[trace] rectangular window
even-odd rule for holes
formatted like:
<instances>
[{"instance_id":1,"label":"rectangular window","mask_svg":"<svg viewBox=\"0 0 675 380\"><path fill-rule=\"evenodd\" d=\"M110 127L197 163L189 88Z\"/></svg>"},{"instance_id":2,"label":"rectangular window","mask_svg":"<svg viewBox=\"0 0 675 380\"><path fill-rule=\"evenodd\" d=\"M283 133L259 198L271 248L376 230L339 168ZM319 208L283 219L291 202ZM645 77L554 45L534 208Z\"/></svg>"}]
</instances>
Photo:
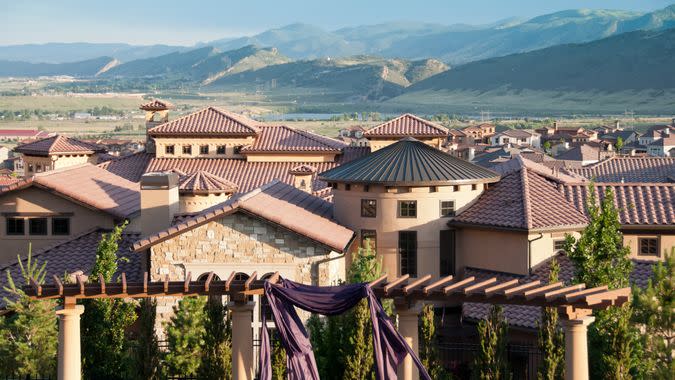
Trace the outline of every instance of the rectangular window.
<instances>
[{"instance_id":1,"label":"rectangular window","mask_svg":"<svg viewBox=\"0 0 675 380\"><path fill-rule=\"evenodd\" d=\"M350 191L351 189L351 185L349 184L345 184L345 191Z\"/></svg>"},{"instance_id":2,"label":"rectangular window","mask_svg":"<svg viewBox=\"0 0 675 380\"><path fill-rule=\"evenodd\" d=\"M21 218L6 218L6 235L25 235L25 220Z\"/></svg>"},{"instance_id":3,"label":"rectangular window","mask_svg":"<svg viewBox=\"0 0 675 380\"><path fill-rule=\"evenodd\" d=\"M236 155L240 154L242 147L243 146L234 146L233 149L233 153Z\"/></svg>"},{"instance_id":4,"label":"rectangular window","mask_svg":"<svg viewBox=\"0 0 675 380\"><path fill-rule=\"evenodd\" d=\"M361 230L361 247L366 248L366 244L368 244L373 253L377 251L377 240L376 231L374 230Z\"/></svg>"},{"instance_id":5,"label":"rectangular window","mask_svg":"<svg viewBox=\"0 0 675 380\"><path fill-rule=\"evenodd\" d=\"M478 190L477 189L477 184L472 184L472 189L471 187L472 191Z\"/></svg>"},{"instance_id":6,"label":"rectangular window","mask_svg":"<svg viewBox=\"0 0 675 380\"><path fill-rule=\"evenodd\" d=\"M455 202L453 201L441 201L440 204L440 216L443 217L451 217L455 216Z\"/></svg>"},{"instance_id":7,"label":"rectangular window","mask_svg":"<svg viewBox=\"0 0 675 380\"><path fill-rule=\"evenodd\" d=\"M399 242L398 246L400 262L400 268L401 272L400 275L409 274L412 278L417 276L417 231L399 231Z\"/></svg>"},{"instance_id":8,"label":"rectangular window","mask_svg":"<svg viewBox=\"0 0 675 380\"><path fill-rule=\"evenodd\" d=\"M33 218L29 219L29 234L32 235L47 235L48 231L47 230L47 218Z\"/></svg>"},{"instance_id":9,"label":"rectangular window","mask_svg":"<svg viewBox=\"0 0 675 380\"><path fill-rule=\"evenodd\" d=\"M361 202L361 216L364 217L374 218L377 214L377 201L373 199L362 199Z\"/></svg>"},{"instance_id":10,"label":"rectangular window","mask_svg":"<svg viewBox=\"0 0 675 380\"><path fill-rule=\"evenodd\" d=\"M401 218L417 218L417 201L398 201L398 216Z\"/></svg>"},{"instance_id":11,"label":"rectangular window","mask_svg":"<svg viewBox=\"0 0 675 380\"><path fill-rule=\"evenodd\" d=\"M175 149L174 145L169 145L165 146L165 153L169 155L173 155L175 153Z\"/></svg>"},{"instance_id":12,"label":"rectangular window","mask_svg":"<svg viewBox=\"0 0 675 380\"><path fill-rule=\"evenodd\" d=\"M454 185L453 187L453 191L456 192L460 191L460 186L458 185Z\"/></svg>"},{"instance_id":13,"label":"rectangular window","mask_svg":"<svg viewBox=\"0 0 675 380\"><path fill-rule=\"evenodd\" d=\"M439 254L440 260L440 275L442 276L455 275L455 230L440 230L440 250Z\"/></svg>"},{"instance_id":14,"label":"rectangular window","mask_svg":"<svg viewBox=\"0 0 675 380\"><path fill-rule=\"evenodd\" d=\"M187 155L191 155L192 153L192 146L190 145L184 145L182 148L182 153Z\"/></svg>"},{"instance_id":15,"label":"rectangular window","mask_svg":"<svg viewBox=\"0 0 675 380\"><path fill-rule=\"evenodd\" d=\"M42 173L42 166L41 164L37 164L36 167L36 172L40 173L41 171Z\"/></svg>"},{"instance_id":16,"label":"rectangular window","mask_svg":"<svg viewBox=\"0 0 675 380\"><path fill-rule=\"evenodd\" d=\"M553 250L555 254L564 252L564 250L565 240L555 240L553 243Z\"/></svg>"},{"instance_id":17,"label":"rectangular window","mask_svg":"<svg viewBox=\"0 0 675 380\"><path fill-rule=\"evenodd\" d=\"M639 238L639 255L658 256L658 238Z\"/></svg>"},{"instance_id":18,"label":"rectangular window","mask_svg":"<svg viewBox=\"0 0 675 380\"><path fill-rule=\"evenodd\" d=\"M226 146L222 145L218 146L217 147L217 151L216 153L220 155L225 155L226 153Z\"/></svg>"},{"instance_id":19,"label":"rectangular window","mask_svg":"<svg viewBox=\"0 0 675 380\"><path fill-rule=\"evenodd\" d=\"M207 145L201 145L200 148L200 154L205 155L209 154L209 146Z\"/></svg>"},{"instance_id":20,"label":"rectangular window","mask_svg":"<svg viewBox=\"0 0 675 380\"><path fill-rule=\"evenodd\" d=\"M70 235L70 218L57 217L59 218L52 218L52 235Z\"/></svg>"}]
</instances>

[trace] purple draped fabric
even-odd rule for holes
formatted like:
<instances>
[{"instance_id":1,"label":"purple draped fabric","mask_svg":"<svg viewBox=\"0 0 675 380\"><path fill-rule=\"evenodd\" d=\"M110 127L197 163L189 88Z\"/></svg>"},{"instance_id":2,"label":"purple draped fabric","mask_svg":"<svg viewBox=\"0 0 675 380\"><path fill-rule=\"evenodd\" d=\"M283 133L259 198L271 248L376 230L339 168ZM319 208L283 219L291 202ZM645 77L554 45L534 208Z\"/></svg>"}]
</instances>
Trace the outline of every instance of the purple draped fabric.
<instances>
[{"instance_id":1,"label":"purple draped fabric","mask_svg":"<svg viewBox=\"0 0 675 380\"><path fill-rule=\"evenodd\" d=\"M396 369L407 354L410 354L419 371L421 379L432 380L417 356L394 327L384 310L367 283L327 287L309 286L282 279L276 285L266 281L264 286L267 299L272 310L276 326L287 354L287 364L288 378L292 380L319 380L317 367L308 335L295 310L294 305L309 312L327 315L336 315L341 314L355 306L362 299L367 297L373 326L373 334L376 380L397 379ZM263 318L263 322L260 353L260 380L272 380L271 361L271 350L268 332Z\"/></svg>"}]
</instances>

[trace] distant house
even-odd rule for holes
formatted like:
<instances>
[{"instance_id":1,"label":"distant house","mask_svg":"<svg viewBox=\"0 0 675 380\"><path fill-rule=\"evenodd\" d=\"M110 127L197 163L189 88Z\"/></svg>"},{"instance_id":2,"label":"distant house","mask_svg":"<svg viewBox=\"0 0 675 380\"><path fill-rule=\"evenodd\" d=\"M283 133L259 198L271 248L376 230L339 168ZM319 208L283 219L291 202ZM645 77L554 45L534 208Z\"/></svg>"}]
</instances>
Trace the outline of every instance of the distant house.
<instances>
[{"instance_id":1,"label":"distant house","mask_svg":"<svg viewBox=\"0 0 675 380\"><path fill-rule=\"evenodd\" d=\"M353 126L355 127L344 128L339 131L338 135L338 139L350 145L350 146L365 147L369 146L369 141L364 135L365 129L360 126Z\"/></svg>"},{"instance_id":2,"label":"distant house","mask_svg":"<svg viewBox=\"0 0 675 380\"><path fill-rule=\"evenodd\" d=\"M482 124L468 126L460 130L465 134L470 137L475 141L481 143L489 143L490 137L494 135L496 130L495 125L488 123L480 123Z\"/></svg>"},{"instance_id":3,"label":"distant house","mask_svg":"<svg viewBox=\"0 0 675 380\"><path fill-rule=\"evenodd\" d=\"M653 142L647 146L647 151L648 155L658 157L673 157L675 153L675 136L668 134L661 138Z\"/></svg>"},{"instance_id":4,"label":"distant house","mask_svg":"<svg viewBox=\"0 0 675 380\"><path fill-rule=\"evenodd\" d=\"M554 122L552 126L548 126L534 130L541 135L542 144L545 141L556 141L572 143L581 143L597 140L598 132L594 130L589 130L579 127L564 127L559 125L558 122Z\"/></svg>"},{"instance_id":5,"label":"distant house","mask_svg":"<svg viewBox=\"0 0 675 380\"><path fill-rule=\"evenodd\" d=\"M569 149L555 156L556 159L566 161L575 161L580 162L582 166L595 163L605 158L612 156L614 152L610 150L605 150L603 144L597 143L583 143L581 144L570 144Z\"/></svg>"},{"instance_id":6,"label":"distant house","mask_svg":"<svg viewBox=\"0 0 675 380\"><path fill-rule=\"evenodd\" d=\"M505 144L520 145L531 146L536 148L540 148L540 135L535 132L522 129L510 129L500 132L490 137L490 143L493 145L507 145Z\"/></svg>"},{"instance_id":7,"label":"distant house","mask_svg":"<svg viewBox=\"0 0 675 380\"><path fill-rule=\"evenodd\" d=\"M620 137L625 147L626 144L630 144L637 141L639 136L637 132L633 130L618 130L612 132L601 134L598 139L603 142L609 144L613 145L615 147L618 140Z\"/></svg>"},{"instance_id":8,"label":"distant house","mask_svg":"<svg viewBox=\"0 0 675 380\"><path fill-rule=\"evenodd\" d=\"M675 127L668 125L657 125L659 126L654 126L648 129L643 135L639 136L638 140L640 145L644 146L648 146L655 141L672 134L675 133Z\"/></svg>"},{"instance_id":9,"label":"distant house","mask_svg":"<svg viewBox=\"0 0 675 380\"><path fill-rule=\"evenodd\" d=\"M45 138L53 135L45 131L35 130L12 129L0 129L0 141L16 140Z\"/></svg>"},{"instance_id":10,"label":"distant house","mask_svg":"<svg viewBox=\"0 0 675 380\"><path fill-rule=\"evenodd\" d=\"M48 138L17 146L14 151L21 154L25 167L24 175L29 176L34 174L85 163L95 164L99 163L98 155L106 152L102 147L72 138L61 135L57 135Z\"/></svg>"},{"instance_id":11,"label":"distant house","mask_svg":"<svg viewBox=\"0 0 675 380\"><path fill-rule=\"evenodd\" d=\"M407 113L369 129L364 132L364 136L369 140L371 151L375 151L397 142L402 139L408 137L414 138L436 148L440 149L446 141L449 133L448 129L443 126L411 114Z\"/></svg>"}]
</instances>

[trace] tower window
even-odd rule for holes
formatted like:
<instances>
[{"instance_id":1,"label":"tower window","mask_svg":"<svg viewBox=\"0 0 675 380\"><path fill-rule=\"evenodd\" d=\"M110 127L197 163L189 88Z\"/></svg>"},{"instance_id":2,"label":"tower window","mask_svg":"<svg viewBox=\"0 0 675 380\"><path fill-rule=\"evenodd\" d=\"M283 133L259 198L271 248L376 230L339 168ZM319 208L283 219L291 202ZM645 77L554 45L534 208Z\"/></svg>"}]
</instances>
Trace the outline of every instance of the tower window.
<instances>
[{"instance_id":1,"label":"tower window","mask_svg":"<svg viewBox=\"0 0 675 380\"><path fill-rule=\"evenodd\" d=\"M400 267L401 275L407 274L413 277L417 276L417 231L399 231L399 249Z\"/></svg>"},{"instance_id":2,"label":"tower window","mask_svg":"<svg viewBox=\"0 0 675 380\"><path fill-rule=\"evenodd\" d=\"M166 145L165 148L165 153L169 155L173 155L175 152L175 146L173 145Z\"/></svg>"},{"instance_id":3,"label":"tower window","mask_svg":"<svg viewBox=\"0 0 675 380\"><path fill-rule=\"evenodd\" d=\"M417 201L398 201L398 216L401 218L417 218Z\"/></svg>"},{"instance_id":4,"label":"tower window","mask_svg":"<svg viewBox=\"0 0 675 380\"><path fill-rule=\"evenodd\" d=\"M209 146L207 145L201 145L200 148L200 154L205 155L209 154Z\"/></svg>"},{"instance_id":5,"label":"tower window","mask_svg":"<svg viewBox=\"0 0 675 380\"><path fill-rule=\"evenodd\" d=\"M222 145L218 146L217 147L217 151L216 153L220 155L225 155L226 153L226 146Z\"/></svg>"},{"instance_id":6,"label":"tower window","mask_svg":"<svg viewBox=\"0 0 675 380\"><path fill-rule=\"evenodd\" d=\"M364 217L374 218L377 214L377 201L374 199L362 199L361 202L361 216Z\"/></svg>"},{"instance_id":7,"label":"tower window","mask_svg":"<svg viewBox=\"0 0 675 380\"><path fill-rule=\"evenodd\" d=\"M453 201L441 201L440 204L440 213L441 217L451 217L455 216L455 202Z\"/></svg>"},{"instance_id":8,"label":"tower window","mask_svg":"<svg viewBox=\"0 0 675 380\"><path fill-rule=\"evenodd\" d=\"M191 155L192 153L192 146L190 145L184 145L182 148L182 153L187 155Z\"/></svg>"}]
</instances>

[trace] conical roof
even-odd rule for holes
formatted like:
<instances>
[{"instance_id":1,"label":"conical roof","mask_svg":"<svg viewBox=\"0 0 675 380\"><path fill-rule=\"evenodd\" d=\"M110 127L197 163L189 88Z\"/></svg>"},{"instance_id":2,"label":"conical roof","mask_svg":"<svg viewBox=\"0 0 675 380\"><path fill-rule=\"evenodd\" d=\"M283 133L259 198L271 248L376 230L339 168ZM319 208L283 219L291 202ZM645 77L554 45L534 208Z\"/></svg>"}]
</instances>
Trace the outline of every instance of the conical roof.
<instances>
[{"instance_id":1,"label":"conical roof","mask_svg":"<svg viewBox=\"0 0 675 380\"><path fill-rule=\"evenodd\" d=\"M179 191L183 193L199 194L216 193L220 193L224 192L229 193L237 192L237 185L227 180L205 171L198 171L188 175L181 176L179 183Z\"/></svg>"},{"instance_id":2,"label":"conical roof","mask_svg":"<svg viewBox=\"0 0 675 380\"><path fill-rule=\"evenodd\" d=\"M498 173L445 153L418 140L408 137L359 159L350 162L320 174L319 178L324 181L331 182L338 182L376 184L391 186L425 186L450 185L468 183L489 183L498 181L500 177Z\"/></svg>"}]
</instances>

